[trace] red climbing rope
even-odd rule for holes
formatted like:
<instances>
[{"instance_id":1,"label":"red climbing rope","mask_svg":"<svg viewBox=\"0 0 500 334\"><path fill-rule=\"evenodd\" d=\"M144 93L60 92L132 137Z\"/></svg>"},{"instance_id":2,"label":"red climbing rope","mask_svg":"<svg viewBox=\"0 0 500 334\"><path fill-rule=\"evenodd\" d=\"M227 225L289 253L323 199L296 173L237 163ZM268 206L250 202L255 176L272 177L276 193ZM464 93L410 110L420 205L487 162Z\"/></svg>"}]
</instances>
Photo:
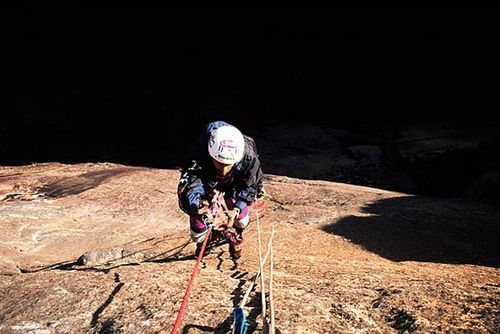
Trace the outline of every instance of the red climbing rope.
<instances>
[{"instance_id":1,"label":"red climbing rope","mask_svg":"<svg viewBox=\"0 0 500 334\"><path fill-rule=\"evenodd\" d=\"M198 255L197 261L193 270L185 293L184 298L175 322L173 329L171 333L176 334L180 326L182 318L184 314L186 308L190 293L191 288L198 270L199 265L203 257L204 252L208 241L210 237L212 229L212 226L209 226L208 230L202 245L200 253Z\"/></svg>"},{"instance_id":2,"label":"red climbing rope","mask_svg":"<svg viewBox=\"0 0 500 334\"><path fill-rule=\"evenodd\" d=\"M203 257L207 243L210 238L212 230L213 225L209 225L207 232L200 251L198 255L197 261L191 275L181 306L172 330L171 334L176 334L179 329L186 308L190 293L190 291L199 267L199 265ZM214 195L213 195L210 207L213 217L217 217L224 209L227 210L225 203L224 196L224 192L215 191ZM264 201L260 200L255 203L254 208L257 212L257 216L258 218L258 213L262 211L264 206Z\"/></svg>"}]
</instances>

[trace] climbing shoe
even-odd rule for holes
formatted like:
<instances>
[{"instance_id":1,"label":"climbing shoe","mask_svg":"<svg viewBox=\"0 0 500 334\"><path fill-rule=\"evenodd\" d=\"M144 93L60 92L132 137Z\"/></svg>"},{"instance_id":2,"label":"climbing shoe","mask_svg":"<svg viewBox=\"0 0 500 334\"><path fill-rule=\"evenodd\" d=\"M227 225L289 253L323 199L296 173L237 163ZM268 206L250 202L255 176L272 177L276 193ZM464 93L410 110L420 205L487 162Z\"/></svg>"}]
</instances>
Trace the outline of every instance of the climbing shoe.
<instances>
[{"instance_id":1,"label":"climbing shoe","mask_svg":"<svg viewBox=\"0 0 500 334\"><path fill-rule=\"evenodd\" d=\"M232 259L238 259L241 257L241 253L242 249L241 244L229 244L229 252Z\"/></svg>"}]
</instances>

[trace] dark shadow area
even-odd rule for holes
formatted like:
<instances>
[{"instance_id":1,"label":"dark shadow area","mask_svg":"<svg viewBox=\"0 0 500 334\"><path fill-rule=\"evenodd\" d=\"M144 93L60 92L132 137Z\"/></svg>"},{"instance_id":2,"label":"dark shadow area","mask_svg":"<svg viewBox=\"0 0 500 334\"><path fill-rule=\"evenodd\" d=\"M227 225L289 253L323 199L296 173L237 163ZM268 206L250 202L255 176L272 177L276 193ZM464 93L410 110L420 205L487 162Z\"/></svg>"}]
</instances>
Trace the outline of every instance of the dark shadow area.
<instances>
[{"instance_id":1,"label":"dark shadow area","mask_svg":"<svg viewBox=\"0 0 500 334\"><path fill-rule=\"evenodd\" d=\"M264 172L288 175L294 171L273 162L284 157L268 150L304 156L301 162L286 162L287 167L301 165L306 173L311 162L338 159L327 152L337 146L325 146L323 142L278 142L272 135L281 124L291 122L305 126L320 125L343 131L362 132L365 139L348 143L355 145L377 145L391 152L402 128L423 122L452 124L460 129L476 127L480 129L495 123L490 112L499 109L493 82L499 75L496 41L500 28L498 7L485 5L403 4L394 5L380 4L233 4L122 2L80 2L27 1L0 6L0 37L6 65L1 77L4 84L0 93L0 165L19 165L55 161L63 163L92 162L109 162L160 168L178 168L181 164L186 150L196 140L203 125L208 121L224 119L255 137L264 161ZM322 179L451 197L463 191L476 179L498 161L491 152L498 149L499 138L490 143L478 167L475 153L457 157L466 167L463 183L435 180L448 174L434 174L432 184L426 184L427 174L417 173L418 165L408 165L396 154L383 166L366 164L339 168L310 176ZM359 150L339 143L346 160L357 156ZM398 176L385 183L384 169ZM434 163L426 163L424 173L436 171ZM285 131L279 135L286 139L290 134ZM364 173L347 173L358 168Z\"/></svg>"},{"instance_id":2,"label":"dark shadow area","mask_svg":"<svg viewBox=\"0 0 500 334\"><path fill-rule=\"evenodd\" d=\"M130 173L130 169L120 168L107 170L91 172L86 173L76 176L69 177L58 180L45 185L38 190L38 192L44 194L49 197L59 198L79 194L90 189L92 189L106 182L106 180L118 175L125 173Z\"/></svg>"},{"instance_id":3,"label":"dark shadow area","mask_svg":"<svg viewBox=\"0 0 500 334\"><path fill-rule=\"evenodd\" d=\"M370 204L362 210L371 216L353 216L345 217L323 228L326 232L341 236L366 249L392 261L412 261L457 264L469 264L489 266L497 268L500 266L500 212L497 207L478 206L430 198L413 196L386 199Z\"/></svg>"},{"instance_id":4,"label":"dark shadow area","mask_svg":"<svg viewBox=\"0 0 500 334\"><path fill-rule=\"evenodd\" d=\"M72 260L68 261L60 262L53 264L51 264L46 266L34 268L20 268L20 272L23 273L33 273L42 271L53 270L69 270L74 266L78 264L78 261Z\"/></svg>"},{"instance_id":5,"label":"dark shadow area","mask_svg":"<svg viewBox=\"0 0 500 334\"><path fill-rule=\"evenodd\" d=\"M121 331L116 329L115 328L115 320L111 318L104 321L103 321L98 332L96 333L101 334L109 334L118 333Z\"/></svg>"},{"instance_id":6,"label":"dark shadow area","mask_svg":"<svg viewBox=\"0 0 500 334\"><path fill-rule=\"evenodd\" d=\"M216 332L213 327L208 326L192 324L188 324L184 326L183 325L182 334L186 334L190 333L190 330L193 329L197 329L203 333L216 333L220 334L225 333L230 333L230 329L229 327L224 329L223 331Z\"/></svg>"},{"instance_id":7,"label":"dark shadow area","mask_svg":"<svg viewBox=\"0 0 500 334\"><path fill-rule=\"evenodd\" d=\"M110 294L105 302L93 313L92 317L91 326L94 327L97 325L99 318L100 315L105 309L113 300L116 295L121 289L123 287L124 283L120 282L119 276L116 272L115 275L115 282L118 283ZM103 326L104 329L104 327L108 328L110 324L106 322Z\"/></svg>"},{"instance_id":8,"label":"dark shadow area","mask_svg":"<svg viewBox=\"0 0 500 334\"><path fill-rule=\"evenodd\" d=\"M262 296L260 293L256 293L249 301L246 307L250 309L250 311L247 316L248 329L248 333L254 333L259 325L256 320L258 316L262 314L262 299L261 301ZM278 332L277 329L276 332Z\"/></svg>"}]
</instances>

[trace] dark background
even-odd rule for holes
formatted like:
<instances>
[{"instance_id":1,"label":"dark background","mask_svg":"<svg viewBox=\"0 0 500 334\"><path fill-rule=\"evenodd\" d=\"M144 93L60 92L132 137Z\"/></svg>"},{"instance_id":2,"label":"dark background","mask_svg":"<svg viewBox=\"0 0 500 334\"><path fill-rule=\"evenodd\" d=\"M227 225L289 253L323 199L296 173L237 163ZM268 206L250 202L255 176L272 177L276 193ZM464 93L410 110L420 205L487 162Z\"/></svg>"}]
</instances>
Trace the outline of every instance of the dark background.
<instances>
[{"instance_id":1,"label":"dark background","mask_svg":"<svg viewBox=\"0 0 500 334\"><path fill-rule=\"evenodd\" d=\"M498 111L499 9L492 6L457 4L400 5L396 4L316 5L295 4L283 5L162 4L138 2L113 3L29 1L2 6L0 17L1 26L2 74L0 137L0 165L13 165L47 161L70 162L104 161L165 168L179 167L185 147L195 138L205 121L221 119L231 122L251 134L283 122L315 123L343 129L368 129L373 132L382 127L398 127L417 122L453 122L462 127L494 124Z\"/></svg>"}]
</instances>

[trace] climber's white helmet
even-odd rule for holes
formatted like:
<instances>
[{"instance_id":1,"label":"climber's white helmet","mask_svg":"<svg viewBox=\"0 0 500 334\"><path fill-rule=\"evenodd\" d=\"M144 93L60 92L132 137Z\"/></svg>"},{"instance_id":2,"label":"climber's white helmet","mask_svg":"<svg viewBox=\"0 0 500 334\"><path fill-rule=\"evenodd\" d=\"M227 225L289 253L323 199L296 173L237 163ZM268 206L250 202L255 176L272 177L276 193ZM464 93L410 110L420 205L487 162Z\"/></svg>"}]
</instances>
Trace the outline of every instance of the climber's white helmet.
<instances>
[{"instance_id":1,"label":"climber's white helmet","mask_svg":"<svg viewBox=\"0 0 500 334\"><path fill-rule=\"evenodd\" d=\"M224 164L234 164L239 162L243 158L244 150L244 138L241 132L236 127L225 125L211 131L211 133L208 142L208 150L211 157L217 161Z\"/></svg>"}]
</instances>

